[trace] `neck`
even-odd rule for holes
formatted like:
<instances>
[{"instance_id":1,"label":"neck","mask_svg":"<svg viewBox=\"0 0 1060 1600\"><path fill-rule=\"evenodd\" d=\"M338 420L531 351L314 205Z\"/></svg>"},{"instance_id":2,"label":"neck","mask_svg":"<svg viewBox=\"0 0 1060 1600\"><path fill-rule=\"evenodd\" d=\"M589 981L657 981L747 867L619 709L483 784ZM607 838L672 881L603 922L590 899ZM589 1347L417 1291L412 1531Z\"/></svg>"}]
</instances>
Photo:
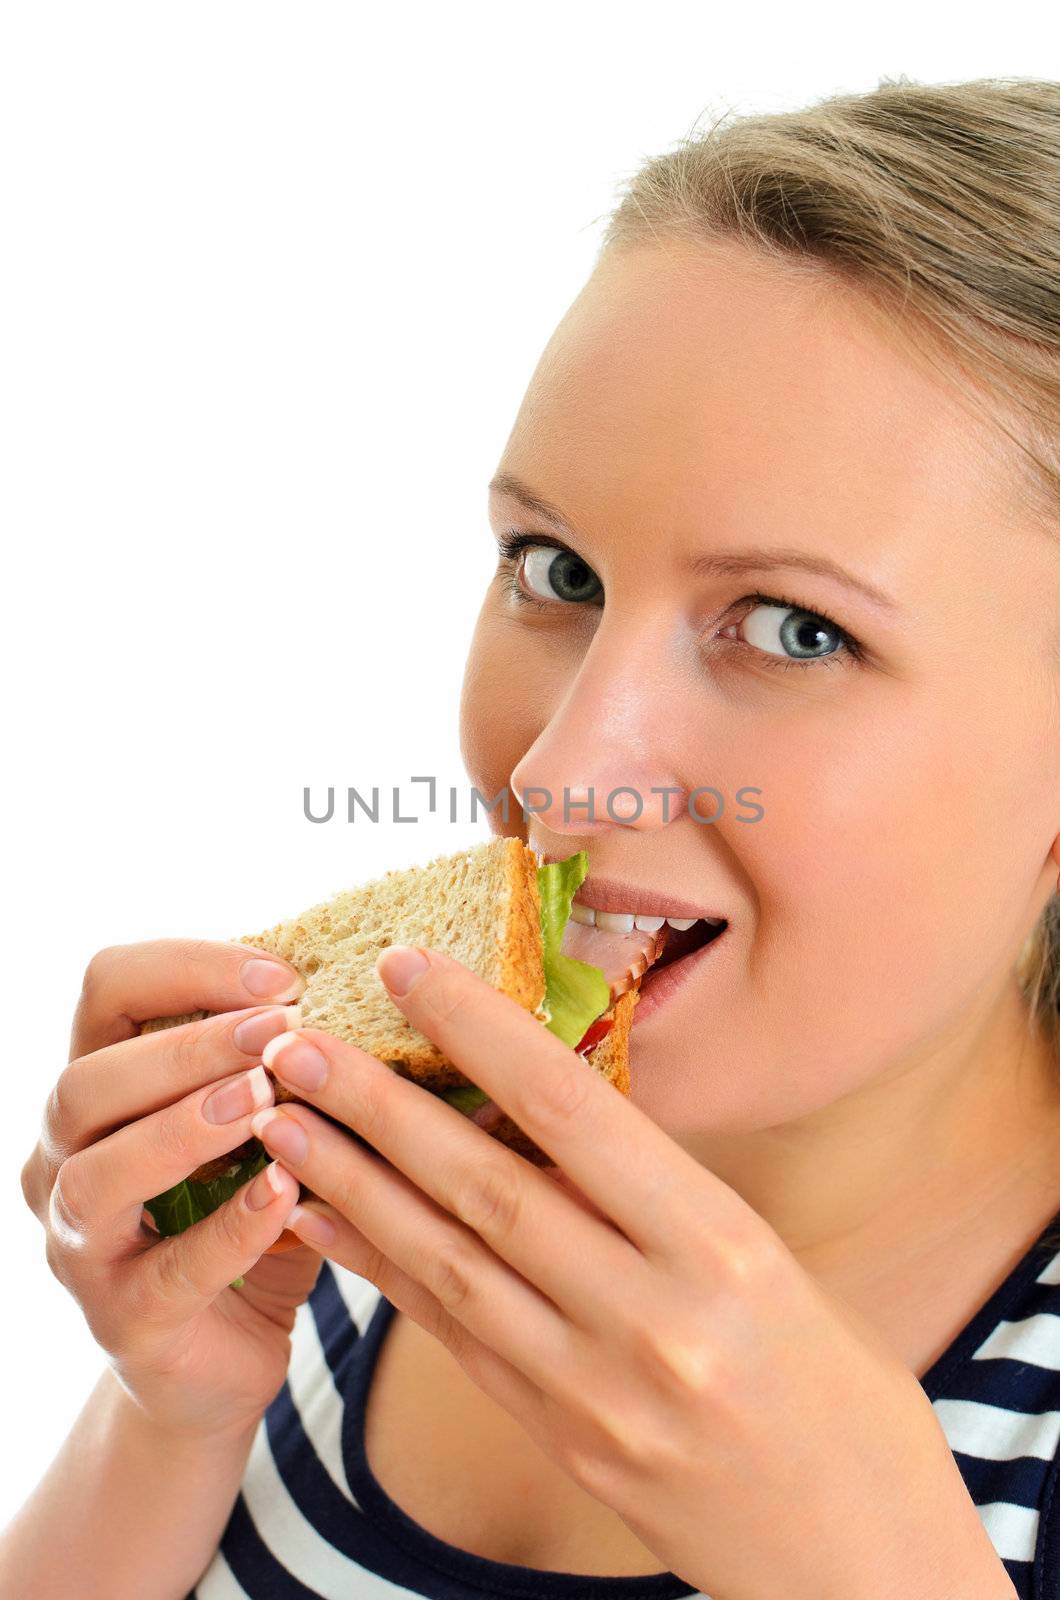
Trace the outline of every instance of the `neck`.
<instances>
[{"instance_id":1,"label":"neck","mask_svg":"<svg viewBox=\"0 0 1060 1600\"><path fill-rule=\"evenodd\" d=\"M842 1293L880 1281L892 1270L901 1274L954 1239L973 1237L986 1218L995 1226L1037 1232L1060 1207L1060 1074L1048 1042L1030 1031L1027 1006L1012 976L970 1034L937 1046L929 1058L903 1064L852 1094L796 1122L742 1136L697 1139L692 1154L733 1189L772 1227L811 1275Z\"/></svg>"}]
</instances>

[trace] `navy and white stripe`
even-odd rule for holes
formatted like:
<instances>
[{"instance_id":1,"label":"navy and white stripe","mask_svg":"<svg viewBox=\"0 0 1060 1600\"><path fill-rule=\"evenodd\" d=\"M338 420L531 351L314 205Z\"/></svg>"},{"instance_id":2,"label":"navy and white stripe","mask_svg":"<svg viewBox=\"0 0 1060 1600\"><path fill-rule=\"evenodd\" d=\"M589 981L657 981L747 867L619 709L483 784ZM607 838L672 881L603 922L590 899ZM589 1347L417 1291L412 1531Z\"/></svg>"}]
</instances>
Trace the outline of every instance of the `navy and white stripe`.
<instances>
[{"instance_id":1,"label":"navy and white stripe","mask_svg":"<svg viewBox=\"0 0 1060 1600\"><path fill-rule=\"evenodd\" d=\"M486 1559L442 1542L405 1514L384 1492L368 1468L364 1447L365 1401L377 1354L395 1308L367 1281L325 1260L313 1293L297 1313L287 1380L259 1426L234 1509L215 1556L188 1600L403 1600L416 1595L441 1600L710 1600L674 1575L603 1577L541 1571ZM1000 1286L920 1381L938 1416L972 1499L1021 1600L1060 1600L1060 1497L1055 1493L1060 1459L1060 1212Z\"/></svg>"},{"instance_id":2,"label":"navy and white stripe","mask_svg":"<svg viewBox=\"0 0 1060 1600\"><path fill-rule=\"evenodd\" d=\"M1022 1600L1060 1600L1060 1500L1055 1496L1060 1462L1060 1249L1058 1213L983 1307L920 1380L942 1426L978 1513Z\"/></svg>"}]
</instances>

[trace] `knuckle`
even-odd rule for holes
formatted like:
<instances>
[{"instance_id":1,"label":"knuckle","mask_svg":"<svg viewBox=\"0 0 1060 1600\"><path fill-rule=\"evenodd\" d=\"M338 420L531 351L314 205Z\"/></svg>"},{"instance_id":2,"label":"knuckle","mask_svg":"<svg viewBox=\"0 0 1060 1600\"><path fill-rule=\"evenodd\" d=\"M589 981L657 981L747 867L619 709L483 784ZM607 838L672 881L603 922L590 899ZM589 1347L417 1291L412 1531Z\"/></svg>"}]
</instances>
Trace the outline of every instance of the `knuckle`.
<instances>
[{"instance_id":1,"label":"knuckle","mask_svg":"<svg viewBox=\"0 0 1060 1600\"><path fill-rule=\"evenodd\" d=\"M48 1227L45 1232L45 1256L47 1264L53 1276L60 1282L65 1282L68 1253L52 1228Z\"/></svg>"},{"instance_id":2,"label":"knuckle","mask_svg":"<svg viewBox=\"0 0 1060 1600\"><path fill-rule=\"evenodd\" d=\"M76 1063L70 1063L59 1075L48 1094L43 1116L44 1127L50 1139L56 1144L68 1142L75 1126L74 1106L77 1100L76 1085L78 1075L75 1070Z\"/></svg>"},{"instance_id":3,"label":"knuckle","mask_svg":"<svg viewBox=\"0 0 1060 1600\"><path fill-rule=\"evenodd\" d=\"M748 1290L754 1288L765 1271L765 1259L759 1248L742 1241L730 1244L725 1249L725 1272L730 1285L741 1290Z\"/></svg>"},{"instance_id":4,"label":"knuckle","mask_svg":"<svg viewBox=\"0 0 1060 1600\"><path fill-rule=\"evenodd\" d=\"M477 1275L478 1251L469 1238L453 1235L442 1248L431 1251L425 1275L430 1291L445 1310L457 1312L471 1300Z\"/></svg>"},{"instance_id":5,"label":"knuckle","mask_svg":"<svg viewBox=\"0 0 1060 1600\"><path fill-rule=\"evenodd\" d=\"M755 1230L738 1224L712 1234L710 1244L713 1261L712 1276L720 1287L743 1297L770 1292L782 1263L779 1242L768 1230Z\"/></svg>"},{"instance_id":6,"label":"knuckle","mask_svg":"<svg viewBox=\"0 0 1060 1600\"><path fill-rule=\"evenodd\" d=\"M476 1166L469 1171L462 1171L454 1176L446 1191L452 1194L452 1210L462 1223L487 1239L501 1241L512 1237L518 1226L522 1207L519 1188L509 1159L501 1160L491 1154L480 1158Z\"/></svg>"},{"instance_id":7,"label":"knuckle","mask_svg":"<svg viewBox=\"0 0 1060 1600\"><path fill-rule=\"evenodd\" d=\"M23 1165L20 1175L21 1190L25 1204L35 1215L39 1213L39 1185L40 1163L39 1149L36 1149Z\"/></svg>"},{"instance_id":8,"label":"knuckle","mask_svg":"<svg viewBox=\"0 0 1060 1600\"><path fill-rule=\"evenodd\" d=\"M105 947L93 953L84 970L81 986L81 995L86 998L98 992L104 972L111 957L112 947Z\"/></svg>"},{"instance_id":9,"label":"knuckle","mask_svg":"<svg viewBox=\"0 0 1060 1600\"><path fill-rule=\"evenodd\" d=\"M207 939L175 938L155 941L141 948L152 969L156 963L164 967L166 979L178 989L191 992L202 988L206 979L211 975L223 976L223 966L219 966L217 947ZM119 950L116 958L119 962L130 957L137 949L136 945ZM209 1013L189 1007L191 1015L201 1017Z\"/></svg>"},{"instance_id":10,"label":"knuckle","mask_svg":"<svg viewBox=\"0 0 1060 1600\"><path fill-rule=\"evenodd\" d=\"M252 1225L252 1218L246 1207L246 1191L255 1179L244 1181L230 1198L212 1213L210 1219L221 1234L224 1248L237 1251L244 1247L247 1231Z\"/></svg>"},{"instance_id":11,"label":"knuckle","mask_svg":"<svg viewBox=\"0 0 1060 1600\"><path fill-rule=\"evenodd\" d=\"M525 1082L531 1092L526 1111L539 1123L546 1125L563 1125L576 1119L586 1112L595 1085L591 1080L591 1071L576 1057L572 1065L565 1065L546 1073L538 1080L529 1074Z\"/></svg>"},{"instance_id":12,"label":"knuckle","mask_svg":"<svg viewBox=\"0 0 1060 1600\"><path fill-rule=\"evenodd\" d=\"M48 1206L48 1232L65 1251L83 1248L91 1205L91 1190L86 1178L84 1162L75 1154L60 1165L50 1194Z\"/></svg>"},{"instance_id":13,"label":"knuckle","mask_svg":"<svg viewBox=\"0 0 1060 1600\"><path fill-rule=\"evenodd\" d=\"M165 1107L150 1118L151 1140L154 1155L164 1163L185 1164L189 1173L197 1166L196 1153L191 1146L188 1107L179 1102ZM208 1124L203 1120L202 1129L204 1133Z\"/></svg>"},{"instance_id":14,"label":"knuckle","mask_svg":"<svg viewBox=\"0 0 1060 1600\"><path fill-rule=\"evenodd\" d=\"M207 1039L200 1024L196 1023L190 1025L176 1026L164 1031L168 1036L160 1056L165 1069L175 1084L183 1084L190 1078L194 1079L202 1067L203 1059L208 1053L206 1046Z\"/></svg>"},{"instance_id":15,"label":"knuckle","mask_svg":"<svg viewBox=\"0 0 1060 1600\"><path fill-rule=\"evenodd\" d=\"M417 1314L426 1330L457 1359L463 1360L467 1342L460 1324L454 1318L434 1296L424 1295L422 1299L422 1306L417 1305Z\"/></svg>"},{"instance_id":16,"label":"knuckle","mask_svg":"<svg viewBox=\"0 0 1060 1600\"><path fill-rule=\"evenodd\" d=\"M461 974L435 969L430 990L429 1001L431 1010L440 1021L449 1022L460 1019L467 1010L470 998L468 987Z\"/></svg>"},{"instance_id":17,"label":"knuckle","mask_svg":"<svg viewBox=\"0 0 1060 1600\"><path fill-rule=\"evenodd\" d=\"M199 1241L190 1237L193 1229L164 1240L150 1249L149 1259L155 1257L153 1274L147 1276L141 1285L139 1311L145 1322L155 1317L164 1318L170 1314L173 1299L184 1301L195 1298L200 1293L193 1268L199 1256Z\"/></svg>"},{"instance_id":18,"label":"knuckle","mask_svg":"<svg viewBox=\"0 0 1060 1600\"><path fill-rule=\"evenodd\" d=\"M217 964L217 953L216 946L206 939L196 938L186 938L178 940L174 952L175 963L183 979L192 979L205 968Z\"/></svg>"},{"instance_id":19,"label":"knuckle","mask_svg":"<svg viewBox=\"0 0 1060 1600\"><path fill-rule=\"evenodd\" d=\"M161 1240L149 1246L138 1256L127 1264L121 1287L121 1318L124 1326L131 1332L142 1334L158 1311L165 1268L161 1260L172 1241Z\"/></svg>"},{"instance_id":20,"label":"knuckle","mask_svg":"<svg viewBox=\"0 0 1060 1600\"><path fill-rule=\"evenodd\" d=\"M561 1466L571 1479L586 1493L606 1503L611 1499L615 1482L621 1471L620 1458L609 1448L593 1447L581 1441L565 1443L558 1451Z\"/></svg>"},{"instance_id":21,"label":"knuckle","mask_svg":"<svg viewBox=\"0 0 1060 1600\"><path fill-rule=\"evenodd\" d=\"M625 1482L631 1472L650 1472L664 1464L670 1449L657 1417L635 1404L625 1385L611 1394L595 1392L591 1386L579 1405L579 1425L574 1432L572 1469L581 1486L598 1497L607 1493L619 1482Z\"/></svg>"},{"instance_id":22,"label":"knuckle","mask_svg":"<svg viewBox=\"0 0 1060 1600\"><path fill-rule=\"evenodd\" d=\"M92 1002L105 992L112 981L115 969L126 957L126 947L119 945L111 945L102 948L93 954L86 967L83 975L81 993L84 1000Z\"/></svg>"},{"instance_id":23,"label":"knuckle","mask_svg":"<svg viewBox=\"0 0 1060 1600\"><path fill-rule=\"evenodd\" d=\"M392 1090L394 1086L392 1074L371 1073L369 1082L361 1082L361 1074L357 1074L348 1087L348 1109L350 1125L371 1145L381 1149L386 1143L392 1116Z\"/></svg>"},{"instance_id":24,"label":"knuckle","mask_svg":"<svg viewBox=\"0 0 1060 1600\"><path fill-rule=\"evenodd\" d=\"M392 1276L390 1260L383 1251L364 1236L364 1248L356 1269L356 1273L376 1285L389 1298L388 1290L393 1288L391 1280Z\"/></svg>"},{"instance_id":25,"label":"knuckle","mask_svg":"<svg viewBox=\"0 0 1060 1600\"><path fill-rule=\"evenodd\" d=\"M718 1351L708 1341L701 1330L689 1326L687 1318L675 1316L653 1316L635 1321L630 1336L633 1358L638 1370L669 1395L689 1399L718 1392L720 1380Z\"/></svg>"}]
</instances>

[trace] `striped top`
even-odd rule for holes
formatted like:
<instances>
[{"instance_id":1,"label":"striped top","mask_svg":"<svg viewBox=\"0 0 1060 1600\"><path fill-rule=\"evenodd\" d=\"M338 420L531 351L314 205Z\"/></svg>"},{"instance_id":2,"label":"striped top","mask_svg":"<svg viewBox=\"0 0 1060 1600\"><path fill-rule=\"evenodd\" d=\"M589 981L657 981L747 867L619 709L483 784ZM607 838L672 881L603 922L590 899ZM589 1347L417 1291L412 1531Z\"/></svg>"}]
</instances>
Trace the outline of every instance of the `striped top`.
<instances>
[{"instance_id":1,"label":"striped top","mask_svg":"<svg viewBox=\"0 0 1060 1600\"><path fill-rule=\"evenodd\" d=\"M325 1259L312 1293L297 1313L287 1380L259 1425L235 1504L217 1552L188 1600L402 1600L409 1596L453 1600L673 1600L706 1596L674 1575L604 1577L536 1570L480 1557L439 1540L402 1511L377 1482L366 1461L363 1424L368 1387L394 1308L371 1283ZM972 1499L1021 1600L1060 1600L1060 1497L1055 1494L1060 1466L1060 1248L1042 1242L1060 1222L1059 1212L1006 1279L920 1380L938 1416Z\"/></svg>"}]
</instances>

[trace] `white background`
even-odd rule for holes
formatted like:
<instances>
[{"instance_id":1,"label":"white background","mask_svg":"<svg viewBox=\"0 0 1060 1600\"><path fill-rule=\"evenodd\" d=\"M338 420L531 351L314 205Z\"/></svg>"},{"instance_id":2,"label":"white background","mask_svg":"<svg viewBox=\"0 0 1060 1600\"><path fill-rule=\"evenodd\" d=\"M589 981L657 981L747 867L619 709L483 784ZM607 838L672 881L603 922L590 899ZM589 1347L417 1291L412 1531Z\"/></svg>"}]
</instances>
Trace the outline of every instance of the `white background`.
<instances>
[{"instance_id":1,"label":"white background","mask_svg":"<svg viewBox=\"0 0 1060 1600\"><path fill-rule=\"evenodd\" d=\"M0 11L0 525L4 538L4 948L7 1088L0 1137L5 1253L2 1329L5 1450L0 1458L0 1524L21 1504L59 1447L104 1363L74 1301L52 1276L18 1181L50 1089L67 1058L70 1021L85 963L98 947L168 934L228 938L268 925L348 885L487 836L486 821L406 825L304 821L302 787L404 785L418 772L467 789L456 737L460 682L472 625L495 562L485 494L541 348L591 269L605 213L636 166L727 110L784 109L901 73L929 82L995 75L1060 77L1060 40L1048 6L1008 6L978 27L964 4L875 8L591 3L471 4L70 3L24 0Z\"/></svg>"}]
</instances>

